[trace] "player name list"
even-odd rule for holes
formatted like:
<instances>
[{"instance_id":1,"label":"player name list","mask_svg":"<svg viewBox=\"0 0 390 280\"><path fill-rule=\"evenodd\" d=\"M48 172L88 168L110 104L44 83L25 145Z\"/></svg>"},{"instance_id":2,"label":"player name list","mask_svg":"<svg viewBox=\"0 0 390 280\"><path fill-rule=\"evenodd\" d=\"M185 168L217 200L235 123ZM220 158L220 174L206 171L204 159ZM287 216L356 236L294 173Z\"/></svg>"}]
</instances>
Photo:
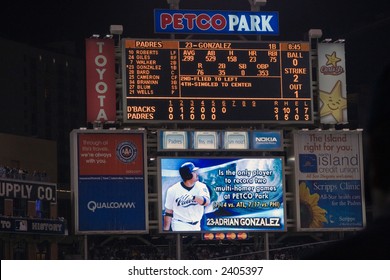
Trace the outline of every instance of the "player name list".
<instances>
[{"instance_id":1,"label":"player name list","mask_svg":"<svg viewBox=\"0 0 390 280\"><path fill-rule=\"evenodd\" d=\"M303 42L200 41L150 40L134 40L126 39L124 43L125 55L125 96L126 120L195 121L297 121L306 122L311 120L311 99L309 54L309 43Z\"/></svg>"}]
</instances>

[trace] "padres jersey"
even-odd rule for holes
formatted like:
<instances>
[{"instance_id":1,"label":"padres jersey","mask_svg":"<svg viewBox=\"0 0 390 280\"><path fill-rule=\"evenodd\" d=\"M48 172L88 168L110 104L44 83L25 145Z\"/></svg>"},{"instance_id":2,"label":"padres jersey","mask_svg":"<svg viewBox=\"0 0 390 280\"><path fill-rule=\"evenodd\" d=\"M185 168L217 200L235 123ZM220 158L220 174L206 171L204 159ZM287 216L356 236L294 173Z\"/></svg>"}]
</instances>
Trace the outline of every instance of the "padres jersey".
<instances>
[{"instance_id":1,"label":"padres jersey","mask_svg":"<svg viewBox=\"0 0 390 280\"><path fill-rule=\"evenodd\" d=\"M191 189L184 186L183 182L179 182L171 186L167 191L166 197L165 208L173 210L173 219L179 220L183 222L196 222L200 221L203 215L205 207L193 201L193 196L202 196L207 197L209 200L210 198L209 192L207 187L204 183L197 181Z\"/></svg>"}]
</instances>

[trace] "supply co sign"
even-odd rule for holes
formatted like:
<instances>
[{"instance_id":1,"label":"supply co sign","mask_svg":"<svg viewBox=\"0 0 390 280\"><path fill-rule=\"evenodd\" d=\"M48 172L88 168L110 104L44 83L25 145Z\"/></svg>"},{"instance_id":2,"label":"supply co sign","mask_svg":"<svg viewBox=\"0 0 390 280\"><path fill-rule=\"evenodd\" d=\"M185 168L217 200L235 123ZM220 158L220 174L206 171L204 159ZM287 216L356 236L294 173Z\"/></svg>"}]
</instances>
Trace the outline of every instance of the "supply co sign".
<instances>
[{"instance_id":1,"label":"supply co sign","mask_svg":"<svg viewBox=\"0 0 390 280\"><path fill-rule=\"evenodd\" d=\"M279 35L278 12L250 12L228 11L216 11L182 10L160 10L156 9L154 13L155 25L155 33L201 33L224 34L236 34L259 35Z\"/></svg>"},{"instance_id":2,"label":"supply co sign","mask_svg":"<svg viewBox=\"0 0 390 280\"><path fill-rule=\"evenodd\" d=\"M40 200L52 202L56 202L57 198L57 188L56 184L45 183L37 182L33 182L22 180L17 180L5 179L1 178L0 181L0 198L9 198L13 199L18 198L26 199L31 201Z\"/></svg>"}]
</instances>

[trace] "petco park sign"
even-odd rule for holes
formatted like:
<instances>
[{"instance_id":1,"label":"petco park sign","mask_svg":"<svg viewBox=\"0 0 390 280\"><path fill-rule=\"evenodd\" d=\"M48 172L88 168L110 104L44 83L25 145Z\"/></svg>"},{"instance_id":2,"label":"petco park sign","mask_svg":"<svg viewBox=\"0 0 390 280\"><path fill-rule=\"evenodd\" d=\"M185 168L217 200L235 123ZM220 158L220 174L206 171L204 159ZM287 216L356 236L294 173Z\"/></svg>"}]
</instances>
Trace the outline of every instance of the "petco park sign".
<instances>
[{"instance_id":1,"label":"petco park sign","mask_svg":"<svg viewBox=\"0 0 390 280\"><path fill-rule=\"evenodd\" d=\"M271 35L279 35L278 12L249 12L227 11L205 11L183 10L160 10L156 9L154 13L155 25L155 33L201 33L224 34Z\"/></svg>"}]
</instances>

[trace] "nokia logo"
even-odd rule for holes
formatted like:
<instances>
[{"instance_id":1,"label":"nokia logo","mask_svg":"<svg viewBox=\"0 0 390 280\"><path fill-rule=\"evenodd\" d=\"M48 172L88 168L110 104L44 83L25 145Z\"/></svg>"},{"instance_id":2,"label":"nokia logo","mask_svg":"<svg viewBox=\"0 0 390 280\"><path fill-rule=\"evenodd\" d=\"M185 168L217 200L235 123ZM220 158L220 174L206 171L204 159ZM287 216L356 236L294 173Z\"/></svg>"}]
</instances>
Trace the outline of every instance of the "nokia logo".
<instances>
[{"instance_id":1,"label":"nokia logo","mask_svg":"<svg viewBox=\"0 0 390 280\"><path fill-rule=\"evenodd\" d=\"M277 138L275 137L256 137L255 139L258 144L258 142L263 143L265 142L270 143L275 143L277 142Z\"/></svg>"}]
</instances>

